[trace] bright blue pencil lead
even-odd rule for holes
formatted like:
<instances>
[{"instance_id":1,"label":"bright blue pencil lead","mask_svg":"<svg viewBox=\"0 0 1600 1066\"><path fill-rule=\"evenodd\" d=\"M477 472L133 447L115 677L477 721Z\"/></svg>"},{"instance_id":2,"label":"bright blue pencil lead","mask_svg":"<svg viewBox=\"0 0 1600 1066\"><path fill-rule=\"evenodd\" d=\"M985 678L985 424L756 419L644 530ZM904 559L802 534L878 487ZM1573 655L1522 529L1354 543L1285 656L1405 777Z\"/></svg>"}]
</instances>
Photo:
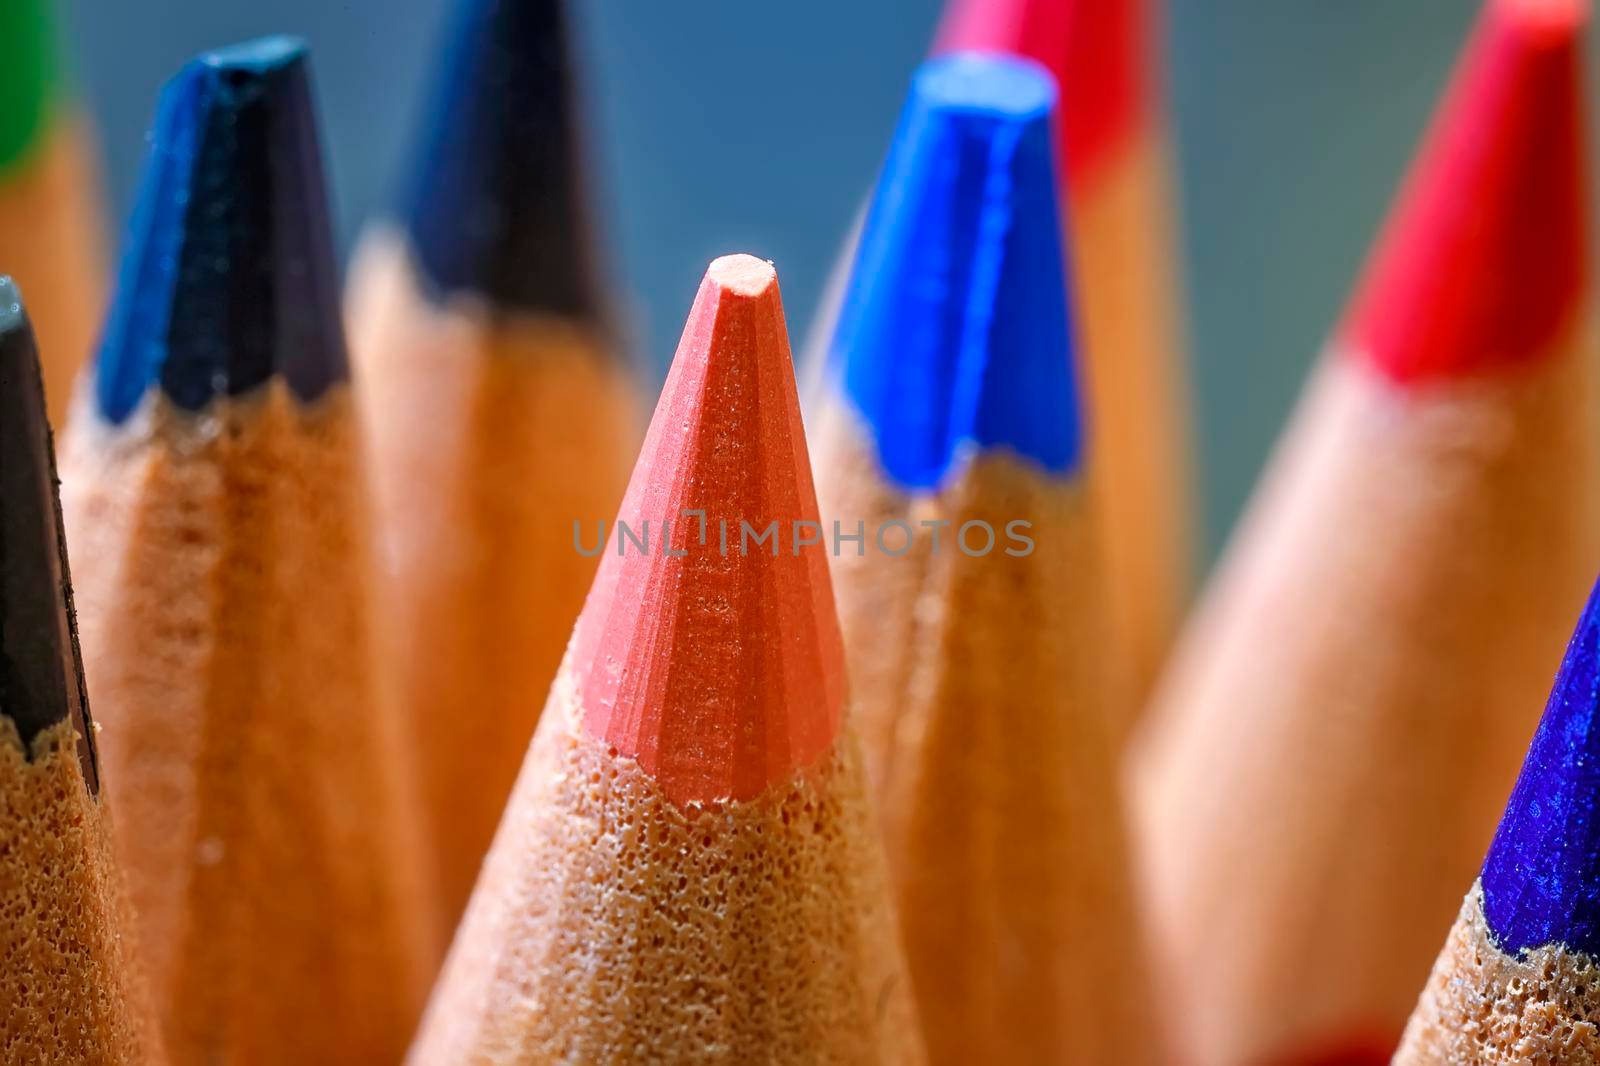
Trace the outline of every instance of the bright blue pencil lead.
<instances>
[{"instance_id":1,"label":"bright blue pencil lead","mask_svg":"<svg viewBox=\"0 0 1600 1066\"><path fill-rule=\"evenodd\" d=\"M830 365L873 436L884 473L911 490L936 488L964 448L1007 448L1058 476L1076 471L1083 454L1073 324L1069 303L1052 120L1057 93L1050 74L1030 61L996 55L957 53L925 62L915 79L868 216L830 354Z\"/></svg>"},{"instance_id":2,"label":"bright blue pencil lead","mask_svg":"<svg viewBox=\"0 0 1600 1066\"><path fill-rule=\"evenodd\" d=\"M1600 957L1600 589L1597 585L1579 621L1517 782L1481 872L1485 915L1492 935L1502 949L1512 954L1551 943Z\"/></svg>"},{"instance_id":3,"label":"bright blue pencil lead","mask_svg":"<svg viewBox=\"0 0 1600 1066\"><path fill-rule=\"evenodd\" d=\"M244 393L278 375L302 401L312 401L348 375L326 191L303 43L273 36L204 54L186 65L163 89L151 138L151 149L127 235L116 291L96 365L95 394L100 415L114 423L127 418L153 384L181 409L199 410L216 397Z\"/></svg>"}]
</instances>

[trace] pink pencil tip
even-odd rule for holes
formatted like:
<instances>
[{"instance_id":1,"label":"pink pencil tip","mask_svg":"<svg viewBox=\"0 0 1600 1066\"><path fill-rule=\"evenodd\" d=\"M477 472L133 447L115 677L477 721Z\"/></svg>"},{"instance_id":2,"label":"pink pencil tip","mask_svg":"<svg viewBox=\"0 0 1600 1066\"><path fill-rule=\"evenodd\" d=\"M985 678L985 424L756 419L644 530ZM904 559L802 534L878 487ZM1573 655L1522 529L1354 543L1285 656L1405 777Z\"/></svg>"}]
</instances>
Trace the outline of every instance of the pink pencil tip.
<instances>
[{"instance_id":1,"label":"pink pencil tip","mask_svg":"<svg viewBox=\"0 0 1600 1066\"><path fill-rule=\"evenodd\" d=\"M843 656L775 270L770 264L746 255L716 259L702 283L577 630L570 660L587 731L639 763L677 804L753 798L812 764L830 748L839 730L844 689Z\"/></svg>"}]
</instances>

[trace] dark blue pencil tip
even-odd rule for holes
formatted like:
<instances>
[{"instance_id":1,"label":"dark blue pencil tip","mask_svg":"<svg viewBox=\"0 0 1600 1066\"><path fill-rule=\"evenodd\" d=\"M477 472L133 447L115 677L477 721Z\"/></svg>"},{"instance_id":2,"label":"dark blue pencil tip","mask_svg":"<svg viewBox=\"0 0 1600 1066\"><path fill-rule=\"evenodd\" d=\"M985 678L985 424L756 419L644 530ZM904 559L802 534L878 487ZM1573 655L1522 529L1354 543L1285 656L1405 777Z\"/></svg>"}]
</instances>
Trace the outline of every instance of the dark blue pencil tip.
<instances>
[{"instance_id":1,"label":"dark blue pencil tip","mask_svg":"<svg viewBox=\"0 0 1600 1066\"><path fill-rule=\"evenodd\" d=\"M57 489L56 468L35 339L21 296L10 278L0 276L0 714L12 720L26 749L40 732L70 719L78 736L78 755L90 791L98 793L98 771L73 610L71 588Z\"/></svg>"},{"instance_id":2,"label":"dark blue pencil tip","mask_svg":"<svg viewBox=\"0 0 1600 1066\"><path fill-rule=\"evenodd\" d=\"M871 206L831 349L830 364L875 439L880 462L888 478L910 489L937 487L965 447L1007 448L1058 476L1077 469L1082 449L1073 328L1069 303L1052 124L1056 93L1050 74L1029 60L959 52L924 63L915 79Z\"/></svg>"},{"instance_id":3,"label":"dark blue pencil tip","mask_svg":"<svg viewBox=\"0 0 1600 1066\"><path fill-rule=\"evenodd\" d=\"M164 87L151 137L151 148L127 234L117 288L96 365L95 394L100 414L113 423L127 418L154 384L181 409L198 410L217 397L239 395L280 376L299 399L310 402L348 376L326 190L304 44L292 38L272 37L206 53L188 64Z\"/></svg>"},{"instance_id":4,"label":"dark blue pencil tip","mask_svg":"<svg viewBox=\"0 0 1600 1066\"><path fill-rule=\"evenodd\" d=\"M1482 870L1485 915L1491 932L1501 949L1513 954L1553 943L1600 958L1600 588L1592 594L1570 642L1547 705Z\"/></svg>"},{"instance_id":5,"label":"dark blue pencil tip","mask_svg":"<svg viewBox=\"0 0 1600 1066\"><path fill-rule=\"evenodd\" d=\"M438 76L432 109L419 146L416 169L403 209L422 279L438 295L465 292L480 295L494 308L598 321L602 311L593 274L573 98L573 70L562 3L557 0L464 0Z\"/></svg>"}]
</instances>

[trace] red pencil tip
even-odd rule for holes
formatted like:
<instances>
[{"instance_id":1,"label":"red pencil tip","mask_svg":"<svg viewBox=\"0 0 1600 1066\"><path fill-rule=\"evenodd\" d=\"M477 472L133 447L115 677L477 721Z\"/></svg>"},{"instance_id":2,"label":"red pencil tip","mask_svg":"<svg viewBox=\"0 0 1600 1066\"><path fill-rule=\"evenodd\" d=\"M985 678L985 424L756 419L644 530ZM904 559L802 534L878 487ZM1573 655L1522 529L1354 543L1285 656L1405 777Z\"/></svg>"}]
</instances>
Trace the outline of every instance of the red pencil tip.
<instances>
[{"instance_id":1,"label":"red pencil tip","mask_svg":"<svg viewBox=\"0 0 1600 1066\"><path fill-rule=\"evenodd\" d=\"M1112 154L1145 119L1149 110L1150 13L1148 0L951 0L940 25L934 51L992 51L1024 56L1044 66L1057 79L1061 101L1058 137L1069 193L1077 193L1086 175Z\"/></svg>"},{"instance_id":2,"label":"red pencil tip","mask_svg":"<svg viewBox=\"0 0 1600 1066\"><path fill-rule=\"evenodd\" d=\"M818 760L832 745L839 728L844 685L843 657L775 270L769 263L742 254L713 261L699 291L576 633L570 661L586 731L639 763L677 804L752 798Z\"/></svg>"},{"instance_id":3,"label":"red pencil tip","mask_svg":"<svg viewBox=\"0 0 1600 1066\"><path fill-rule=\"evenodd\" d=\"M1401 383L1529 362L1544 354L1577 313L1587 285L1586 165L1579 56L1588 6L1578 0L1490 0L1370 262L1343 329L1343 340Z\"/></svg>"}]
</instances>

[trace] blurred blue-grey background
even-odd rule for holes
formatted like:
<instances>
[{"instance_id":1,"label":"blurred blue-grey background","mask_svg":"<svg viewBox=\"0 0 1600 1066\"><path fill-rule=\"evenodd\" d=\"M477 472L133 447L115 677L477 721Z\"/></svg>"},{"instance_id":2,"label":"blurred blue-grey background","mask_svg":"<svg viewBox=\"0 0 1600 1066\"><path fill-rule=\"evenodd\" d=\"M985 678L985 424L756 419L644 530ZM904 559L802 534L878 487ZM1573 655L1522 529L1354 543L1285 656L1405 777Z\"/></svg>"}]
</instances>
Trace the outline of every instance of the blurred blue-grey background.
<instances>
[{"instance_id":1,"label":"blurred blue-grey background","mask_svg":"<svg viewBox=\"0 0 1600 1066\"><path fill-rule=\"evenodd\" d=\"M1477 6L1466 0L1214 0L1170 5L1165 26L1166 90L1176 142L1207 542L1214 551L1244 500L1323 335L1334 319ZM831 262L884 153L908 76L927 49L940 6L937 0L659 3L652 0L575 0L603 237L643 363L661 374L706 261L727 251L750 251L777 262L795 342L803 335ZM298 33L312 44L341 233L346 250L362 222L385 208L394 190L448 0L139 0L65 0L64 31L83 94L99 126L113 219L125 215L142 158L144 133L159 84L195 51L270 32Z\"/></svg>"}]
</instances>

